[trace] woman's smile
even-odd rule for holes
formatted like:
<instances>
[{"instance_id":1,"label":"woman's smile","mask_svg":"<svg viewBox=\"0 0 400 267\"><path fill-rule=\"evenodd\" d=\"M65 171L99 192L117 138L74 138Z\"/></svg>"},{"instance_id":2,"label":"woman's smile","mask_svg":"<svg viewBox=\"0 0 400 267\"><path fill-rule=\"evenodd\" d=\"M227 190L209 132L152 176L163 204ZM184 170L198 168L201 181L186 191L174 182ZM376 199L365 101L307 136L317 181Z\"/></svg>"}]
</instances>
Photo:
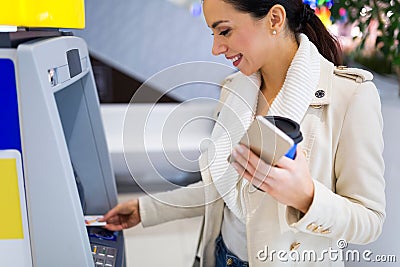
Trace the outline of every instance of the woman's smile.
<instances>
[{"instance_id":1,"label":"woman's smile","mask_svg":"<svg viewBox=\"0 0 400 267\"><path fill-rule=\"evenodd\" d=\"M230 60L236 68L239 65L243 57L244 56L240 53L238 54L230 57L226 56L226 59Z\"/></svg>"}]
</instances>

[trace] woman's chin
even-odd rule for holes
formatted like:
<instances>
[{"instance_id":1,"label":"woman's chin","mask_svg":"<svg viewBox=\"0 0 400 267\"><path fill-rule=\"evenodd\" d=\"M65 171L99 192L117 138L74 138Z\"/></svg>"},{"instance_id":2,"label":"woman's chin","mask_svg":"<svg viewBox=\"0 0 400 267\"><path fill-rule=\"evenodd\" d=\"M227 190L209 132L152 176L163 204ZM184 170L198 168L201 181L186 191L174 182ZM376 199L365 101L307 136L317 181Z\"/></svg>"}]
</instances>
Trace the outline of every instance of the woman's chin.
<instances>
[{"instance_id":1,"label":"woman's chin","mask_svg":"<svg viewBox=\"0 0 400 267\"><path fill-rule=\"evenodd\" d=\"M238 68L240 72L247 76L249 76L256 72L256 71L244 68Z\"/></svg>"}]
</instances>

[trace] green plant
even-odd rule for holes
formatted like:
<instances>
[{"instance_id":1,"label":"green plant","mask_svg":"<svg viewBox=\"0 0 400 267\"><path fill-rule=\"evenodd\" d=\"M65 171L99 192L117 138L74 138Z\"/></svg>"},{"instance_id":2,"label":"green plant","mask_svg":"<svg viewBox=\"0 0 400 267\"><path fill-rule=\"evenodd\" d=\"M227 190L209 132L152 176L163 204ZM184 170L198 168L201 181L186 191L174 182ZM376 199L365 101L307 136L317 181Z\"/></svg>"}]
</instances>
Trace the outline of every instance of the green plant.
<instances>
[{"instance_id":1,"label":"green plant","mask_svg":"<svg viewBox=\"0 0 400 267\"><path fill-rule=\"evenodd\" d=\"M392 66L394 71L400 69L400 0L336 0L331 10L333 16L335 20L346 20L360 29L360 36L353 37L358 43L355 56L362 60L365 54L378 58L382 58ZM365 50L370 49L371 44L375 50L367 54ZM343 16L343 8L347 11L345 16Z\"/></svg>"}]
</instances>

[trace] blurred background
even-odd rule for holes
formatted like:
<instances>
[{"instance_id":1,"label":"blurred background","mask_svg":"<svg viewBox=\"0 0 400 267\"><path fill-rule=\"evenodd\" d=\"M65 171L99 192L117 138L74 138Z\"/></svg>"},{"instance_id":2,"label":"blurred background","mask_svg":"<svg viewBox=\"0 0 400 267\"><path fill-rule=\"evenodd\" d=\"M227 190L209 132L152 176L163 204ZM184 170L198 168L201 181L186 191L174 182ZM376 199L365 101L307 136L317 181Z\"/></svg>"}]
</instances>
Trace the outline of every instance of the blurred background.
<instances>
[{"instance_id":1,"label":"blurred background","mask_svg":"<svg viewBox=\"0 0 400 267\"><path fill-rule=\"evenodd\" d=\"M145 2L122 0L116 3L103 0L86 0L86 26L84 30L76 30L74 34L84 37L88 44L92 57L98 88L103 103L125 103L129 102L136 88L153 75L166 68L182 63L194 61L216 62L230 66L223 57L215 57L211 55L212 36L203 19L200 0L150 0ZM329 30L340 39L344 53L346 65L359 65L369 69L374 72L395 78L399 77L400 55L400 39L399 30L400 4L398 0L345 0L305 0L304 2L310 5ZM206 90L187 90L165 95L161 101L180 101L201 95L218 97L218 88ZM154 84L154 90L164 92L166 88L161 84Z\"/></svg>"}]
</instances>

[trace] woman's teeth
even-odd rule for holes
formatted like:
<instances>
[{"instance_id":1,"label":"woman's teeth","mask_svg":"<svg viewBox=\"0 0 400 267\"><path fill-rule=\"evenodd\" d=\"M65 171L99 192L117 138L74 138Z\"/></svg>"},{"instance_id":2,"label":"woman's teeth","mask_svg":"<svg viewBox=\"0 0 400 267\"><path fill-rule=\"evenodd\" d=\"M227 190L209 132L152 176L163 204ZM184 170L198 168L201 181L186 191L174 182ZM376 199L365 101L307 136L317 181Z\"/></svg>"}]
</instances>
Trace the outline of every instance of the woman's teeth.
<instances>
[{"instance_id":1,"label":"woman's teeth","mask_svg":"<svg viewBox=\"0 0 400 267\"><path fill-rule=\"evenodd\" d=\"M230 59L233 63L235 62L241 58L241 55L239 55L235 57Z\"/></svg>"}]
</instances>

